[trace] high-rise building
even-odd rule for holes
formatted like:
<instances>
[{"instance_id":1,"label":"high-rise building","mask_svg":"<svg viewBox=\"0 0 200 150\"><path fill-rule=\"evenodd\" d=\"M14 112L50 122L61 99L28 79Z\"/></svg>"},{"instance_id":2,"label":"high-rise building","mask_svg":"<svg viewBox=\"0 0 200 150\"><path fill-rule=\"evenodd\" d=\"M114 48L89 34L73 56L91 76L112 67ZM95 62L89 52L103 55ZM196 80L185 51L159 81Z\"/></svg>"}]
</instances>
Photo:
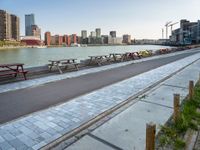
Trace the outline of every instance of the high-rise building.
<instances>
[{"instance_id":1,"label":"high-rise building","mask_svg":"<svg viewBox=\"0 0 200 150\"><path fill-rule=\"evenodd\" d=\"M71 43L77 43L77 35L76 34L72 34L71 39Z\"/></svg>"},{"instance_id":2,"label":"high-rise building","mask_svg":"<svg viewBox=\"0 0 200 150\"><path fill-rule=\"evenodd\" d=\"M71 45L71 40L70 36L67 36L67 44L66 42L67 46L69 46Z\"/></svg>"},{"instance_id":3,"label":"high-rise building","mask_svg":"<svg viewBox=\"0 0 200 150\"><path fill-rule=\"evenodd\" d=\"M112 38L116 38L116 31L110 31L110 35Z\"/></svg>"},{"instance_id":4,"label":"high-rise building","mask_svg":"<svg viewBox=\"0 0 200 150\"><path fill-rule=\"evenodd\" d=\"M91 31L90 37L91 36L92 38L96 38L96 32L95 31Z\"/></svg>"},{"instance_id":5,"label":"high-rise building","mask_svg":"<svg viewBox=\"0 0 200 150\"><path fill-rule=\"evenodd\" d=\"M103 35L101 36L102 44L108 44L108 35Z\"/></svg>"},{"instance_id":6,"label":"high-rise building","mask_svg":"<svg viewBox=\"0 0 200 150\"><path fill-rule=\"evenodd\" d=\"M51 45L57 45L56 38L57 38L55 34L54 36L51 36Z\"/></svg>"},{"instance_id":7,"label":"high-rise building","mask_svg":"<svg viewBox=\"0 0 200 150\"><path fill-rule=\"evenodd\" d=\"M19 28L20 24L19 17L18 17L15 15L11 14L11 25L12 35L12 39L16 39L18 42L20 39L19 35L20 33L20 26Z\"/></svg>"},{"instance_id":8,"label":"high-rise building","mask_svg":"<svg viewBox=\"0 0 200 150\"><path fill-rule=\"evenodd\" d=\"M198 20L197 23L197 43L200 43L200 20Z\"/></svg>"},{"instance_id":9,"label":"high-rise building","mask_svg":"<svg viewBox=\"0 0 200 150\"><path fill-rule=\"evenodd\" d=\"M101 37L101 29L100 28L96 28L95 32L96 30L96 37L99 38Z\"/></svg>"},{"instance_id":10,"label":"high-rise building","mask_svg":"<svg viewBox=\"0 0 200 150\"><path fill-rule=\"evenodd\" d=\"M12 25L11 18L10 14L6 13L6 19L7 17L6 24L6 39L11 39L12 37Z\"/></svg>"},{"instance_id":11,"label":"high-rise building","mask_svg":"<svg viewBox=\"0 0 200 150\"><path fill-rule=\"evenodd\" d=\"M35 18L34 14L28 14L26 15L25 16L25 34L26 36L30 36L39 37L41 40L41 30L35 23Z\"/></svg>"},{"instance_id":12,"label":"high-rise building","mask_svg":"<svg viewBox=\"0 0 200 150\"><path fill-rule=\"evenodd\" d=\"M63 43L63 36L59 36L58 39L58 45L62 45Z\"/></svg>"},{"instance_id":13,"label":"high-rise building","mask_svg":"<svg viewBox=\"0 0 200 150\"><path fill-rule=\"evenodd\" d=\"M63 35L63 44L67 44L67 35Z\"/></svg>"},{"instance_id":14,"label":"high-rise building","mask_svg":"<svg viewBox=\"0 0 200 150\"><path fill-rule=\"evenodd\" d=\"M10 14L3 10L0 10L0 40L8 40L12 39L19 40L19 19L18 17L14 15L10 15Z\"/></svg>"},{"instance_id":15,"label":"high-rise building","mask_svg":"<svg viewBox=\"0 0 200 150\"><path fill-rule=\"evenodd\" d=\"M9 39L11 38L11 29L10 22L11 22L9 18L9 14L5 11L4 10L0 10L0 40Z\"/></svg>"},{"instance_id":16,"label":"high-rise building","mask_svg":"<svg viewBox=\"0 0 200 150\"><path fill-rule=\"evenodd\" d=\"M131 35L126 34L124 35L123 36L123 43L130 44L131 44Z\"/></svg>"},{"instance_id":17,"label":"high-rise building","mask_svg":"<svg viewBox=\"0 0 200 150\"><path fill-rule=\"evenodd\" d=\"M57 35L53 35L55 36L51 36L51 45L62 45L63 43L63 36Z\"/></svg>"},{"instance_id":18,"label":"high-rise building","mask_svg":"<svg viewBox=\"0 0 200 150\"><path fill-rule=\"evenodd\" d=\"M51 33L49 32L45 32L45 45L50 46L51 44Z\"/></svg>"},{"instance_id":19,"label":"high-rise building","mask_svg":"<svg viewBox=\"0 0 200 150\"><path fill-rule=\"evenodd\" d=\"M25 35L28 36L32 36L32 25L35 25L35 21L34 14L28 14L26 15L25 16Z\"/></svg>"},{"instance_id":20,"label":"high-rise building","mask_svg":"<svg viewBox=\"0 0 200 150\"><path fill-rule=\"evenodd\" d=\"M82 39L86 39L87 37L87 30L82 30L81 33L81 37Z\"/></svg>"},{"instance_id":21,"label":"high-rise building","mask_svg":"<svg viewBox=\"0 0 200 150\"><path fill-rule=\"evenodd\" d=\"M45 35L46 39L45 37L45 43L47 46L48 40L47 36L48 37L50 36L50 45L63 45L70 46L71 44L71 39L74 38L74 39L72 40L77 40L75 38L78 38L74 36L76 35L70 35L72 36L65 35L61 36L59 35L55 35L51 36L50 35L50 32L46 32Z\"/></svg>"},{"instance_id":22,"label":"high-rise building","mask_svg":"<svg viewBox=\"0 0 200 150\"><path fill-rule=\"evenodd\" d=\"M180 28L177 29L172 31L172 35L170 36L170 40L171 44L180 45L196 44L200 43L200 21L195 22L191 22L185 19L181 19L183 20L180 20Z\"/></svg>"},{"instance_id":23,"label":"high-rise building","mask_svg":"<svg viewBox=\"0 0 200 150\"><path fill-rule=\"evenodd\" d=\"M88 44L88 42L87 31L86 30L82 30L81 33L80 44Z\"/></svg>"},{"instance_id":24,"label":"high-rise building","mask_svg":"<svg viewBox=\"0 0 200 150\"><path fill-rule=\"evenodd\" d=\"M65 46L70 46L71 42L70 44L70 36L66 35L63 35L63 44L67 45Z\"/></svg>"},{"instance_id":25,"label":"high-rise building","mask_svg":"<svg viewBox=\"0 0 200 150\"><path fill-rule=\"evenodd\" d=\"M121 38L123 37L113 37L109 36L108 39L108 44L113 45L118 45L122 44L123 39Z\"/></svg>"},{"instance_id":26,"label":"high-rise building","mask_svg":"<svg viewBox=\"0 0 200 150\"><path fill-rule=\"evenodd\" d=\"M41 40L41 29L36 25L32 25L31 28L31 35L37 37L39 37Z\"/></svg>"}]
</instances>

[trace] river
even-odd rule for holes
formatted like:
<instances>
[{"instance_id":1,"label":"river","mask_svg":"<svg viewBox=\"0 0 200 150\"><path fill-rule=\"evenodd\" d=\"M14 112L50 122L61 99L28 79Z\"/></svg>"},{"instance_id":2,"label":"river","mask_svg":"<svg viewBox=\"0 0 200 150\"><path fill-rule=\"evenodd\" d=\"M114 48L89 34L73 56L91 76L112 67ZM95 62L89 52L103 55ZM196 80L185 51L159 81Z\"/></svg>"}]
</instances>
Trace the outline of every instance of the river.
<instances>
[{"instance_id":1,"label":"river","mask_svg":"<svg viewBox=\"0 0 200 150\"><path fill-rule=\"evenodd\" d=\"M53 60L69 58L77 58L78 61L88 59L89 57L87 56L100 55L107 55L110 53L118 53L131 52L143 50L155 50L163 48L170 48L166 46L146 45L129 45L127 46L104 46L84 47L71 47L51 48L39 48L41 49L35 48L30 48L10 49L1 49L0 52L0 64L13 63L24 63L26 68L27 67L31 67L40 66L48 64L48 60Z\"/></svg>"}]
</instances>

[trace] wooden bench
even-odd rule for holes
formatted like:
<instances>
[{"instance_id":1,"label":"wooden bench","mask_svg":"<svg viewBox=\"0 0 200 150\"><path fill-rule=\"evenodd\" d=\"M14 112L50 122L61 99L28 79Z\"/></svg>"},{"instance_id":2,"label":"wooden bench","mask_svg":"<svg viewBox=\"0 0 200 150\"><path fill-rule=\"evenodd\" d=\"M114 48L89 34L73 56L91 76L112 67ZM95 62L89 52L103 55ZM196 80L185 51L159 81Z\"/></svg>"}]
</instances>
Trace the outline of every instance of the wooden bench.
<instances>
[{"instance_id":1,"label":"wooden bench","mask_svg":"<svg viewBox=\"0 0 200 150\"><path fill-rule=\"evenodd\" d=\"M119 53L110 53L109 56L110 61L114 61L115 62L119 61L123 61L123 55L125 54Z\"/></svg>"},{"instance_id":2,"label":"wooden bench","mask_svg":"<svg viewBox=\"0 0 200 150\"><path fill-rule=\"evenodd\" d=\"M78 72L79 68L79 64L78 63L74 63L63 62L61 63L63 67L64 66L66 70L69 66L74 66L74 67Z\"/></svg>"},{"instance_id":3,"label":"wooden bench","mask_svg":"<svg viewBox=\"0 0 200 150\"><path fill-rule=\"evenodd\" d=\"M17 64L0 64L0 68L4 70L0 70L0 77L13 76L14 74L14 77L17 77L18 74L22 74L25 80L27 79L26 77L26 73L27 75L28 71L24 70L23 67L24 64L20 64L21 63Z\"/></svg>"},{"instance_id":4,"label":"wooden bench","mask_svg":"<svg viewBox=\"0 0 200 150\"><path fill-rule=\"evenodd\" d=\"M61 75L63 73L62 68L64 67L66 69L70 66L74 66L74 67L78 72L79 68L79 64L74 61L77 59L70 58L72 59L68 59L54 60L50 60L48 61L52 63L48 65L50 70L51 71L53 67L57 68L59 71Z\"/></svg>"},{"instance_id":5,"label":"wooden bench","mask_svg":"<svg viewBox=\"0 0 200 150\"><path fill-rule=\"evenodd\" d=\"M127 53L123 54L122 59L122 61L130 60L134 60L135 58L136 57L140 59L143 57L141 56L143 55L139 54L139 52L125 52Z\"/></svg>"},{"instance_id":6,"label":"wooden bench","mask_svg":"<svg viewBox=\"0 0 200 150\"><path fill-rule=\"evenodd\" d=\"M159 52L160 54L164 54L172 52L169 50L171 49L166 49L168 48L164 49L160 49Z\"/></svg>"},{"instance_id":7,"label":"wooden bench","mask_svg":"<svg viewBox=\"0 0 200 150\"><path fill-rule=\"evenodd\" d=\"M27 75L28 71L22 71L14 72L10 72L8 69L8 72L2 73L4 74L0 73L0 76L7 76L11 75L9 76L14 75L14 77L17 77L17 74L22 74L25 80L27 79L26 77L26 73Z\"/></svg>"},{"instance_id":8,"label":"wooden bench","mask_svg":"<svg viewBox=\"0 0 200 150\"><path fill-rule=\"evenodd\" d=\"M107 55L100 55L96 56L88 56L90 57L90 61L89 61L88 65L96 64L96 65L100 66L105 62L109 62L110 64L110 60L111 60L109 56Z\"/></svg>"}]
</instances>

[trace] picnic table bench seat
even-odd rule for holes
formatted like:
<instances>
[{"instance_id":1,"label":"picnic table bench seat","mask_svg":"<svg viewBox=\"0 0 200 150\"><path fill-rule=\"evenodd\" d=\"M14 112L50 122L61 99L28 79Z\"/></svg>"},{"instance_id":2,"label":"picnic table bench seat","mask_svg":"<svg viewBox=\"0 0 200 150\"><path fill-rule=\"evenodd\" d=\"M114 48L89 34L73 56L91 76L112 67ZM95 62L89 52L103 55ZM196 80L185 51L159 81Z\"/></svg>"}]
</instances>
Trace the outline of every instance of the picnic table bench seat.
<instances>
[{"instance_id":1,"label":"picnic table bench seat","mask_svg":"<svg viewBox=\"0 0 200 150\"><path fill-rule=\"evenodd\" d=\"M61 63L62 65L63 66L67 69L69 66L74 66L74 67L78 72L79 68L79 63L74 63L63 62Z\"/></svg>"},{"instance_id":2,"label":"picnic table bench seat","mask_svg":"<svg viewBox=\"0 0 200 150\"><path fill-rule=\"evenodd\" d=\"M96 65L100 66L104 63L110 63L111 60L109 56L107 55L99 55L95 56L89 56L90 58L88 65L96 64Z\"/></svg>"},{"instance_id":3,"label":"picnic table bench seat","mask_svg":"<svg viewBox=\"0 0 200 150\"><path fill-rule=\"evenodd\" d=\"M3 77L10 76L14 75L14 77L17 77L18 74L22 74L25 80L27 79L26 76L26 75L28 72L28 71L23 69L23 65L25 65L20 63L18 64L0 64L0 77Z\"/></svg>"},{"instance_id":4,"label":"picnic table bench seat","mask_svg":"<svg viewBox=\"0 0 200 150\"><path fill-rule=\"evenodd\" d=\"M15 72L11 71L7 70L9 71L0 71L0 76L6 76L11 75L15 75L16 78L17 74L22 74L24 77L26 81L26 73L27 75L28 71L19 71ZM3 73L2 74L2 72L3 72Z\"/></svg>"},{"instance_id":5,"label":"picnic table bench seat","mask_svg":"<svg viewBox=\"0 0 200 150\"><path fill-rule=\"evenodd\" d=\"M49 68L49 69L51 72L53 67L54 67L58 69L61 75L63 73L62 69L65 68L66 69L70 67L70 66L74 66L74 67L78 72L79 68L79 63L75 63L77 62L75 60L77 59L71 58L70 59L66 59L56 60L50 60L48 61L52 63L48 64Z\"/></svg>"},{"instance_id":6,"label":"picnic table bench seat","mask_svg":"<svg viewBox=\"0 0 200 150\"><path fill-rule=\"evenodd\" d=\"M133 60L136 58L137 58L141 59L142 57L142 55L138 52L127 52L123 54L121 59L122 61Z\"/></svg>"},{"instance_id":7,"label":"picnic table bench seat","mask_svg":"<svg viewBox=\"0 0 200 150\"><path fill-rule=\"evenodd\" d=\"M116 62L121 61L123 61L123 58L124 54L122 53L110 53L109 56L110 61Z\"/></svg>"}]
</instances>

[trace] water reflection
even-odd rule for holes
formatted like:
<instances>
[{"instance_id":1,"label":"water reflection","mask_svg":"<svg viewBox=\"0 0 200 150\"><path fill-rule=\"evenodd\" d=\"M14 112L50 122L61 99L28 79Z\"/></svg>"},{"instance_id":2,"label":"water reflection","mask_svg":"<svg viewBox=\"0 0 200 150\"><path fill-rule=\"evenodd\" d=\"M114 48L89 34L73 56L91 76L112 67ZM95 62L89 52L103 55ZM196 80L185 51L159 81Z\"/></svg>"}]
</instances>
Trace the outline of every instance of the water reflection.
<instances>
[{"instance_id":1,"label":"water reflection","mask_svg":"<svg viewBox=\"0 0 200 150\"><path fill-rule=\"evenodd\" d=\"M26 67L40 66L43 65L48 64L48 60L53 59L76 58L77 58L79 62L81 60L88 59L88 56L95 55L106 55L110 53L121 53L135 51L144 50L148 49L149 50L154 50L162 48L166 48L166 46L145 45L141 45L135 46L131 45L129 46L108 46L88 47L72 47L52 48L46 48L42 49L32 48L12 49L0 50L0 62L1 64L8 63L24 63Z\"/></svg>"}]
</instances>

